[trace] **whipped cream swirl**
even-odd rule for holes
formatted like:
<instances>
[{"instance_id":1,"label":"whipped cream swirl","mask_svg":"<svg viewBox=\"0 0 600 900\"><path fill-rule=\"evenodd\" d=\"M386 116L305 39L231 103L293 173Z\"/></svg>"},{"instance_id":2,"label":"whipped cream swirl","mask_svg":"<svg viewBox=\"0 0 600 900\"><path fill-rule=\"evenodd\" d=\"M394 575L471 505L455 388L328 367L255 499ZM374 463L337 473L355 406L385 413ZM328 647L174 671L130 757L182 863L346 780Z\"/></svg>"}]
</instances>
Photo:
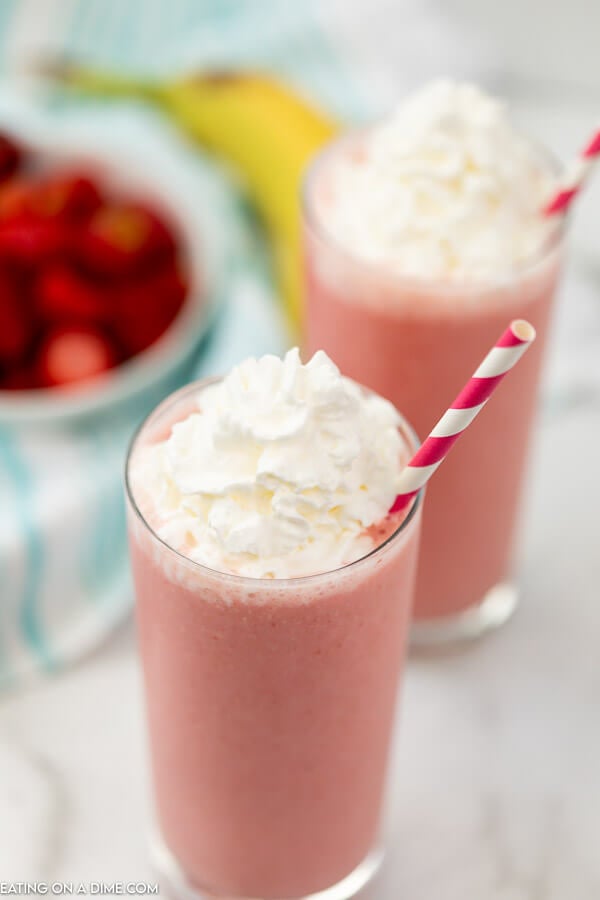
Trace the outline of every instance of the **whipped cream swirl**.
<instances>
[{"instance_id":1,"label":"whipped cream swirl","mask_svg":"<svg viewBox=\"0 0 600 900\"><path fill-rule=\"evenodd\" d=\"M293 577L330 570L363 556L374 547L366 529L384 519L395 497L395 484L408 452L398 430L399 417L393 406L345 377L321 350L304 366L296 348L282 359L272 356L246 360L221 381L200 391L197 398L198 409L174 425L167 440L139 448L132 469L132 488L144 516L164 541L191 559L216 569L253 577Z\"/></svg>"},{"instance_id":2,"label":"whipped cream swirl","mask_svg":"<svg viewBox=\"0 0 600 900\"><path fill-rule=\"evenodd\" d=\"M337 241L366 261L389 264L404 275L429 278L480 279L503 275L538 252L556 224L539 214L543 203L550 193L554 182L547 165L512 125L502 104L472 85L442 80L428 85L401 105L390 118L368 133L359 145L330 158L322 200L316 199L320 218Z\"/></svg>"}]
</instances>

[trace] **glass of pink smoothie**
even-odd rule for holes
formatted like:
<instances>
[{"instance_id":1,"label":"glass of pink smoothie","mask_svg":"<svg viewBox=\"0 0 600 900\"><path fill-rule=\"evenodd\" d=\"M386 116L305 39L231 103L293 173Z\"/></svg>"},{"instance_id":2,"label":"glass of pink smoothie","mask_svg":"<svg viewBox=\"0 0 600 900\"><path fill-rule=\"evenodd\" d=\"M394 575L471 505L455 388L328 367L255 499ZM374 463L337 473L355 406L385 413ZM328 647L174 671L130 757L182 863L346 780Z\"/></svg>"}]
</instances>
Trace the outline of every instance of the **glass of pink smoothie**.
<instances>
[{"instance_id":1,"label":"glass of pink smoothie","mask_svg":"<svg viewBox=\"0 0 600 900\"><path fill-rule=\"evenodd\" d=\"M176 894L241 898L345 898L354 896L374 875L382 856L381 814L394 710L411 607L421 516L421 497L399 519L384 515L361 536L361 558L299 577L258 577L236 574L229 555L226 572L190 559L193 537L184 529L164 525L153 499L166 493L143 462L143 455L173 436L173 426L202 408L204 392L216 382L201 382L185 388L166 400L145 422L132 443L127 466L128 518L158 824L153 850L155 864ZM398 418L403 462L416 450L416 439L409 424ZM256 565L247 553L239 557L244 565ZM170 484L170 508L177 504Z\"/></svg>"},{"instance_id":2,"label":"glass of pink smoothie","mask_svg":"<svg viewBox=\"0 0 600 900\"><path fill-rule=\"evenodd\" d=\"M562 228L531 224L517 249L508 243L528 210L520 210L518 195L497 222L493 206L507 205L502 197L503 181L498 174L497 196L476 198L485 213L481 231L477 229L478 206L464 208L456 165L446 186L444 172L429 191L428 168L436 168L448 142L453 152L458 128L450 116L446 135L441 125L435 133L437 155L430 146L416 166L414 157L429 123L419 119L420 134L385 159L397 181L384 193L390 171L354 178L352 170L368 164L372 131L346 135L329 146L311 166L305 183L304 224L308 352L322 346L348 375L388 398L409 417L421 439L427 434L505 324L514 317L531 320L539 335L534 348L495 394L493 406L483 412L433 478L428 493L418 570L412 636L416 643L438 643L476 635L507 620L518 600L512 572L514 533L550 318L563 255ZM412 205L404 221L382 230L385 253L362 253L361 240L369 241L369 214L374 228L404 202L406 192ZM545 154L528 148L548 183L556 168ZM356 189L356 221L340 222L338 203L346 208ZM445 229L437 229L436 203ZM361 204L367 202L365 220L360 222ZM518 250L521 255L509 264L505 260ZM496 247L494 229L503 230ZM364 198L372 188L375 198ZM339 177L340 159L345 169Z\"/></svg>"}]
</instances>

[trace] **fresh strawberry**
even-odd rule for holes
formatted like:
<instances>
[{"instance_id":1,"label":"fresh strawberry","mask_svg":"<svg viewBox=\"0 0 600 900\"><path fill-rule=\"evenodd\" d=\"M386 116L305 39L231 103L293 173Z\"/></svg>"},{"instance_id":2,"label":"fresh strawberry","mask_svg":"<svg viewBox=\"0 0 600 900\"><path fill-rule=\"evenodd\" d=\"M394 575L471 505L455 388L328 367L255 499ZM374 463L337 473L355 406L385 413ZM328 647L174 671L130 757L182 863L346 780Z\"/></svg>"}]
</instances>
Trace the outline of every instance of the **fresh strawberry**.
<instances>
[{"instance_id":1,"label":"fresh strawberry","mask_svg":"<svg viewBox=\"0 0 600 900\"><path fill-rule=\"evenodd\" d=\"M6 134L0 134L0 181L10 178L19 167L22 159L22 153L14 140Z\"/></svg>"},{"instance_id":2,"label":"fresh strawberry","mask_svg":"<svg viewBox=\"0 0 600 900\"><path fill-rule=\"evenodd\" d=\"M103 290L90 282L66 263L48 263L38 276L35 291L38 311L45 320L94 323L98 324L108 320L112 310L107 290Z\"/></svg>"},{"instance_id":3,"label":"fresh strawberry","mask_svg":"<svg viewBox=\"0 0 600 900\"><path fill-rule=\"evenodd\" d=\"M138 297L134 293L129 293L122 299L122 305L114 326L114 331L128 356L138 354L161 337L173 319L173 315L168 306L159 295L148 295L145 299L145 308L141 311Z\"/></svg>"},{"instance_id":4,"label":"fresh strawberry","mask_svg":"<svg viewBox=\"0 0 600 900\"><path fill-rule=\"evenodd\" d=\"M153 271L147 278L147 288L159 295L163 297L164 301L170 308L173 314L179 311L184 301L189 289L189 284L179 265L174 260L157 271Z\"/></svg>"},{"instance_id":5,"label":"fresh strawberry","mask_svg":"<svg viewBox=\"0 0 600 900\"><path fill-rule=\"evenodd\" d=\"M23 177L18 175L0 184L0 222L16 219L21 217L29 212L32 188L32 183Z\"/></svg>"},{"instance_id":6,"label":"fresh strawberry","mask_svg":"<svg viewBox=\"0 0 600 900\"><path fill-rule=\"evenodd\" d=\"M66 386L101 375L117 364L117 356L105 334L98 329L82 326L66 326L54 329L48 333L40 348L38 356L38 371L43 386Z\"/></svg>"},{"instance_id":7,"label":"fresh strawberry","mask_svg":"<svg viewBox=\"0 0 600 900\"><path fill-rule=\"evenodd\" d=\"M139 353L159 338L169 326L183 305L187 291L187 284L175 265L171 265L123 285L116 295L114 302L114 317L113 328L121 344L130 355Z\"/></svg>"},{"instance_id":8,"label":"fresh strawberry","mask_svg":"<svg viewBox=\"0 0 600 900\"><path fill-rule=\"evenodd\" d=\"M30 390L43 387L36 379L35 372L25 366L11 367L4 375L0 376L0 390Z\"/></svg>"},{"instance_id":9,"label":"fresh strawberry","mask_svg":"<svg viewBox=\"0 0 600 900\"><path fill-rule=\"evenodd\" d=\"M9 365L19 361L27 351L31 336L31 328L28 320L27 309L21 302L14 281L7 271L0 270L0 362Z\"/></svg>"},{"instance_id":10,"label":"fresh strawberry","mask_svg":"<svg viewBox=\"0 0 600 900\"><path fill-rule=\"evenodd\" d=\"M161 219L147 208L139 204L114 202L100 207L92 216L82 237L82 251L85 262L94 270L104 274L131 272L148 263L175 252L175 245L173 235Z\"/></svg>"},{"instance_id":11,"label":"fresh strawberry","mask_svg":"<svg viewBox=\"0 0 600 900\"><path fill-rule=\"evenodd\" d=\"M29 208L33 215L42 218L61 218L67 221L76 222L86 221L102 204L102 196L94 181L90 177L76 173L65 173L45 178L32 188L29 204Z\"/></svg>"},{"instance_id":12,"label":"fresh strawberry","mask_svg":"<svg viewBox=\"0 0 600 900\"><path fill-rule=\"evenodd\" d=\"M74 238L73 232L69 228L54 222L42 222L27 215L23 215L17 218L0 223L0 258L13 262L29 265L47 261L70 251L73 246Z\"/></svg>"}]
</instances>

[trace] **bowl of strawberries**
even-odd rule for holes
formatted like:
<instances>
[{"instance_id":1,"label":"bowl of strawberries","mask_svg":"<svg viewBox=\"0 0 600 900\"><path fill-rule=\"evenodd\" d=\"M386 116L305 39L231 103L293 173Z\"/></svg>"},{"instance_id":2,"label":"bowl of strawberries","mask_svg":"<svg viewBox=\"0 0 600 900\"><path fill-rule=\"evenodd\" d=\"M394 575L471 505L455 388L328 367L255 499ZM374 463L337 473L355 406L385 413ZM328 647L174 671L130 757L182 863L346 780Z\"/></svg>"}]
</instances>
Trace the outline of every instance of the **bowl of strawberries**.
<instances>
[{"instance_id":1,"label":"bowl of strawberries","mask_svg":"<svg viewBox=\"0 0 600 900\"><path fill-rule=\"evenodd\" d=\"M99 154L96 147L62 146L59 137L51 143L33 135L17 135L0 130L0 421L42 421L94 412L131 397L172 374L188 360L210 320L210 306L206 297L201 236L172 192L117 150Z\"/></svg>"}]
</instances>

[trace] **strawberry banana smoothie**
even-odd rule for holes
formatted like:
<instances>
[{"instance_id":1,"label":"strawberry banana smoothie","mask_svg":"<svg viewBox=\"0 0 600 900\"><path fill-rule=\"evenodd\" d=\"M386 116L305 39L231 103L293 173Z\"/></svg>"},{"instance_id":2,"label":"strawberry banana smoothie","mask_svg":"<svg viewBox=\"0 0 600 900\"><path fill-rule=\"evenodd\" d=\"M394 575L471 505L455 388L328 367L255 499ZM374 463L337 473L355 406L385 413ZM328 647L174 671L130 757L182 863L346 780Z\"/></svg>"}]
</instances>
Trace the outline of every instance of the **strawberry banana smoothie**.
<instances>
[{"instance_id":1,"label":"strawberry banana smoothie","mask_svg":"<svg viewBox=\"0 0 600 900\"><path fill-rule=\"evenodd\" d=\"M416 448L411 430L390 403L344 377L322 351L304 366L296 349L281 359L269 356L244 362L221 381L194 384L165 401L145 423L133 444L128 465L129 525L159 830L156 863L175 888L239 898L302 898L335 886L336 900L352 896L372 877L380 859L381 810L396 695L410 613L420 525L420 498L401 516L389 516L398 475Z\"/></svg>"},{"instance_id":2,"label":"strawberry banana smoothie","mask_svg":"<svg viewBox=\"0 0 600 900\"><path fill-rule=\"evenodd\" d=\"M407 101L389 120L366 132L348 135L329 147L311 169L305 188L305 227L308 349L321 347L334 357L344 372L386 397L405 412L421 437L427 434L508 319L524 317L533 323L539 336L536 345L497 393L492 408L483 411L429 485L415 597L415 639L438 641L478 633L507 619L517 600L510 578L513 534L553 297L560 271L561 228L539 214L555 180L554 166L515 131L501 105L471 85L436 82Z\"/></svg>"}]
</instances>

